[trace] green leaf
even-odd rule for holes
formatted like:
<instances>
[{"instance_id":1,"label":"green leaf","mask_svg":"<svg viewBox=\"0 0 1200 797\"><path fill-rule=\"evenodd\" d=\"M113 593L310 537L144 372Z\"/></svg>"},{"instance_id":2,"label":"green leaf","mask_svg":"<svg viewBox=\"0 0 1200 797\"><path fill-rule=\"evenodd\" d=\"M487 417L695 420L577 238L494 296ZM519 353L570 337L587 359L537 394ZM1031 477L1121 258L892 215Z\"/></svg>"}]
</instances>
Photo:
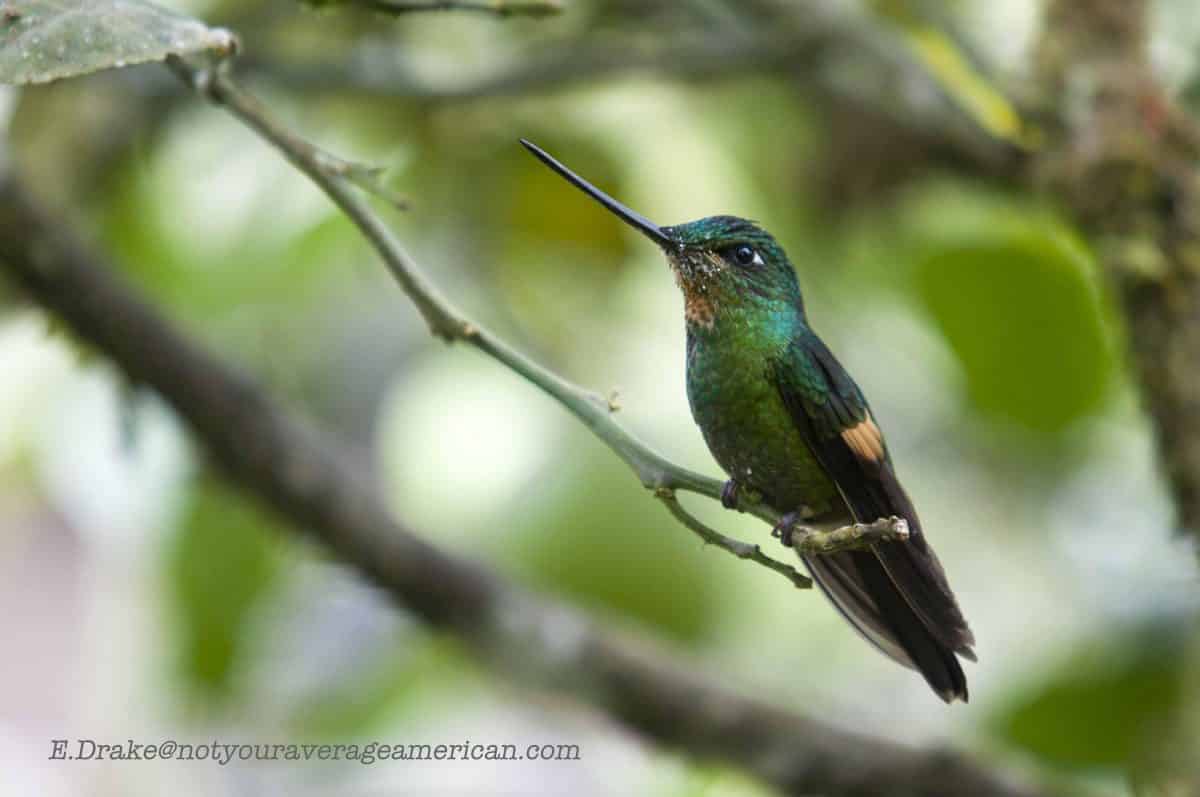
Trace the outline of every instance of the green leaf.
<instances>
[{"instance_id":1,"label":"green leaf","mask_svg":"<svg viewBox=\"0 0 1200 797\"><path fill-rule=\"evenodd\" d=\"M948 243L929 250L917 265L916 277L919 296L963 368L970 401L985 414L1017 424L1037 433L1053 435L1066 430L1074 421L1102 409L1113 381L1115 364L1095 290L1079 258L1052 236L1033 230L1006 230L1000 227L973 239Z\"/></svg>"},{"instance_id":2,"label":"green leaf","mask_svg":"<svg viewBox=\"0 0 1200 797\"><path fill-rule=\"evenodd\" d=\"M346 218L332 209L306 227L294 229L290 237L280 240L263 240L261 232L271 216L275 194L269 191L250 209L250 221L242 228L235 228L213 250L195 249L176 225L177 219L163 212L164 199L179 189L179 181L160 175L161 164L153 160L139 162L136 169L126 163L102 217L102 240L140 287L186 322L208 323L228 316L231 297L237 297L244 318L265 318L276 307L327 301L331 285L338 285L363 245ZM275 231L283 222L274 217Z\"/></svg>"},{"instance_id":3,"label":"green leaf","mask_svg":"<svg viewBox=\"0 0 1200 797\"><path fill-rule=\"evenodd\" d=\"M251 614L276 581L278 554L276 540L266 533L273 524L239 497L209 482L197 486L178 534L169 551L167 564L170 584L180 617L181 662L187 682L211 697L228 697L232 691L232 676L244 647Z\"/></svg>"},{"instance_id":4,"label":"green leaf","mask_svg":"<svg viewBox=\"0 0 1200 797\"><path fill-rule=\"evenodd\" d=\"M1187 637L1185 628L1151 628L1083 647L991 722L994 731L1011 742L1049 762L1072 768L1136 768L1142 759L1155 748L1163 746L1184 700L1184 677L1188 667L1187 653L1181 640Z\"/></svg>"},{"instance_id":5,"label":"green leaf","mask_svg":"<svg viewBox=\"0 0 1200 797\"><path fill-rule=\"evenodd\" d=\"M232 54L237 48L236 38L228 30L207 27L203 23L142 0L0 0L0 82L17 85L42 83L140 63L165 61L168 56L185 56L208 52L224 55Z\"/></svg>"}]
</instances>

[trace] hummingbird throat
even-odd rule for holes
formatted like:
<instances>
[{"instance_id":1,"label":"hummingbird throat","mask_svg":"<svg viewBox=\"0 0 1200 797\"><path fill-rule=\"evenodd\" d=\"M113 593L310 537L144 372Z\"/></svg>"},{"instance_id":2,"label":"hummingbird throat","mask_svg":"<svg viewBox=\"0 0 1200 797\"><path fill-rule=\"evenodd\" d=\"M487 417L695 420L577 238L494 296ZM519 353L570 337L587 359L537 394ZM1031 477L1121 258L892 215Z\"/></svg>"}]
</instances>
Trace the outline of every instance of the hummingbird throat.
<instances>
[{"instance_id":1,"label":"hummingbird throat","mask_svg":"<svg viewBox=\"0 0 1200 797\"><path fill-rule=\"evenodd\" d=\"M713 328L719 308L721 287L717 274L725 265L715 252L703 251L684 251L668 254L668 260L675 277L676 282L684 296L684 316L689 326L694 326L709 330Z\"/></svg>"}]
</instances>

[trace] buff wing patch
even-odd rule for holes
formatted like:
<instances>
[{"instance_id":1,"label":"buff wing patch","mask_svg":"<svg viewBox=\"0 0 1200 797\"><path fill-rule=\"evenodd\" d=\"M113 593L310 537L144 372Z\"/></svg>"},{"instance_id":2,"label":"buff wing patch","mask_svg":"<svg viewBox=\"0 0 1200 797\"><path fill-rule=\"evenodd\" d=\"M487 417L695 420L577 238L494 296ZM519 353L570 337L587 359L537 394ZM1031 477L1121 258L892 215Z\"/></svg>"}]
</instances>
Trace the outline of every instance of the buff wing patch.
<instances>
[{"instance_id":1,"label":"buff wing patch","mask_svg":"<svg viewBox=\"0 0 1200 797\"><path fill-rule=\"evenodd\" d=\"M854 426L841 432L841 437L858 459L877 465L881 464L885 457L885 448L882 433L871 417L869 416Z\"/></svg>"}]
</instances>

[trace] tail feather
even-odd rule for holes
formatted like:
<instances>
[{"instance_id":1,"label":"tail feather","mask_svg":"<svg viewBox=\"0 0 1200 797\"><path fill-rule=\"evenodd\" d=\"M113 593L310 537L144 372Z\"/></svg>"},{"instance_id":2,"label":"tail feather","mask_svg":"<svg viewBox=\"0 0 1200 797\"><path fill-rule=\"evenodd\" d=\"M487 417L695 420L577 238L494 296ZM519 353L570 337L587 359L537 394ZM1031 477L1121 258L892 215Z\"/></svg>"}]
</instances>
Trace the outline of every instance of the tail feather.
<instances>
[{"instance_id":1,"label":"tail feather","mask_svg":"<svg viewBox=\"0 0 1200 797\"><path fill-rule=\"evenodd\" d=\"M895 587L928 630L945 646L973 661L976 657L973 651L974 639L950 590L935 554L918 531L907 543L893 545L888 544L877 546L874 553Z\"/></svg>"},{"instance_id":2,"label":"tail feather","mask_svg":"<svg viewBox=\"0 0 1200 797\"><path fill-rule=\"evenodd\" d=\"M900 593L928 630L946 646L973 661L975 657L972 649L975 641L951 589L941 564L925 537L919 520L911 501L897 480L893 471L889 468L880 474L880 486L886 499L878 510L880 515L891 513L906 518L911 536L905 543L879 545L874 548L874 553Z\"/></svg>"},{"instance_id":3,"label":"tail feather","mask_svg":"<svg viewBox=\"0 0 1200 797\"><path fill-rule=\"evenodd\" d=\"M844 552L839 554L804 556L802 559L817 585L843 617L871 644L890 658L911 669L917 668L904 648L899 645L882 617L874 600L868 593L858 570L855 552Z\"/></svg>"},{"instance_id":4,"label":"tail feather","mask_svg":"<svg viewBox=\"0 0 1200 797\"><path fill-rule=\"evenodd\" d=\"M930 630L914 610L903 589L872 551L858 551L803 558L819 586L844 617L870 642L882 652L899 663L920 672L937 695L947 702L957 699L968 701L967 683L954 650Z\"/></svg>"}]
</instances>

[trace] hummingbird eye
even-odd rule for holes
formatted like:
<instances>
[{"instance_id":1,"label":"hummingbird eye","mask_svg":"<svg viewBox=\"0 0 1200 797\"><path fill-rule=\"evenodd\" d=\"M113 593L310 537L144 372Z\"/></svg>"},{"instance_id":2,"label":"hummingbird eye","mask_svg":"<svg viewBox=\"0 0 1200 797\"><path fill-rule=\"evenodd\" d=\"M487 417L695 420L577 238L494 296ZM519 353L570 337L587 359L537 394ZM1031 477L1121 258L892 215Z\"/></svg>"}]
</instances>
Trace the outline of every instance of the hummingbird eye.
<instances>
[{"instance_id":1,"label":"hummingbird eye","mask_svg":"<svg viewBox=\"0 0 1200 797\"><path fill-rule=\"evenodd\" d=\"M732 253L733 260L739 265L745 267L753 265L761 265L763 262L761 257L753 248L748 245L742 244L733 248Z\"/></svg>"}]
</instances>

